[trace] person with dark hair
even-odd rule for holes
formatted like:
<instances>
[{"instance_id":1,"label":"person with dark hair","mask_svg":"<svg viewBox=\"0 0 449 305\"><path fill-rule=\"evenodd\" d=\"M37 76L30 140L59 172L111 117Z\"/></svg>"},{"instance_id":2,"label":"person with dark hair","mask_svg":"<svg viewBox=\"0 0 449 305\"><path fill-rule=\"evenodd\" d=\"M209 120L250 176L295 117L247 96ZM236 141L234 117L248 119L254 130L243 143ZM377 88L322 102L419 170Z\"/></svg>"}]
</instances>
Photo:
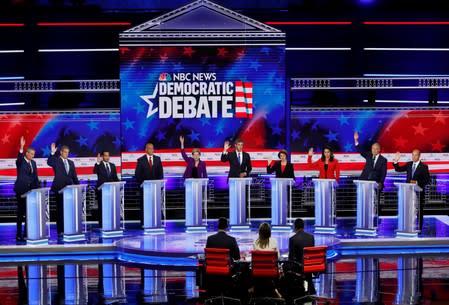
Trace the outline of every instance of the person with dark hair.
<instances>
[{"instance_id":1,"label":"person with dark hair","mask_svg":"<svg viewBox=\"0 0 449 305\"><path fill-rule=\"evenodd\" d=\"M140 157L137 161L135 172L135 177L138 183L140 190L140 185L146 180L160 180L164 178L163 166L161 160L159 156L154 155L154 145L151 143L146 143L145 148L146 154ZM141 190L140 203L140 216L141 225L143 225L143 216L144 212L143 205L143 190Z\"/></svg>"},{"instance_id":2,"label":"person with dark hair","mask_svg":"<svg viewBox=\"0 0 449 305\"><path fill-rule=\"evenodd\" d=\"M276 161L270 159L268 160L267 171L268 174L275 172L276 178L290 178L295 179L294 170L293 164L289 161L288 160L288 155L287 151L283 149L278 154L278 156L280 160Z\"/></svg>"},{"instance_id":3,"label":"person with dark hair","mask_svg":"<svg viewBox=\"0 0 449 305\"><path fill-rule=\"evenodd\" d=\"M68 159L69 153L69 147L63 144L60 149L60 156L57 155L57 148L55 143L51 143L51 156L47 160L48 165L53 168L54 174L54 179L52 183L51 190L55 193L56 197L56 210L57 218L56 222L57 226L57 232L59 237L63 236L64 228L64 200L63 195L58 192L68 185L75 185L79 184L74 162Z\"/></svg>"},{"instance_id":4,"label":"person with dark hair","mask_svg":"<svg viewBox=\"0 0 449 305\"><path fill-rule=\"evenodd\" d=\"M229 162L230 166L228 178L240 178L249 177L252 169L251 160L250 155L243 151L243 142L241 139L237 139L235 143L235 150L231 152L227 152L230 147L229 141L225 141L224 145L224 149L221 158L221 162Z\"/></svg>"},{"instance_id":5,"label":"person with dark hair","mask_svg":"<svg viewBox=\"0 0 449 305\"><path fill-rule=\"evenodd\" d=\"M192 149L192 157L187 156L184 147L184 137L181 135L179 139L181 144L181 153L182 157L187 164L183 177L185 178L207 178L206 163L200 159L201 153L199 149L197 148Z\"/></svg>"},{"instance_id":6,"label":"person with dark hair","mask_svg":"<svg viewBox=\"0 0 449 305\"><path fill-rule=\"evenodd\" d=\"M208 237L206 244L206 248L213 248L230 249L230 257L234 260L240 260L240 251L236 240L234 237L230 236L226 233L228 226L228 221L225 217L220 217L218 221L218 232Z\"/></svg>"},{"instance_id":7,"label":"person with dark hair","mask_svg":"<svg viewBox=\"0 0 449 305\"><path fill-rule=\"evenodd\" d=\"M430 177L428 165L421 161L421 152L417 149L412 150L412 160L403 165L399 165L399 160L401 155L400 152L397 152L394 158L393 163L394 168L396 172L407 172L406 183L414 183L423 189L419 194L419 217L418 226L420 231L422 231L423 224L424 210L425 200L424 191L425 187L430 183Z\"/></svg>"},{"instance_id":8,"label":"person with dark hair","mask_svg":"<svg viewBox=\"0 0 449 305\"><path fill-rule=\"evenodd\" d=\"M289 260L296 262L302 265L303 263L303 251L304 247L312 247L315 245L314 236L304 231L304 221L299 218L294 221L294 234L289 240ZM308 283L308 290L309 294L314 294L315 292L311 275L306 276L306 280Z\"/></svg>"},{"instance_id":9,"label":"person with dark hair","mask_svg":"<svg viewBox=\"0 0 449 305\"><path fill-rule=\"evenodd\" d=\"M17 210L16 237L16 241L23 241L26 236L26 223L24 233L22 236L22 225L25 221L26 209L26 198L22 198L23 195L31 190L39 187L39 183L36 163L33 159L35 155L35 149L29 146L24 153L25 138L22 136L20 139L20 147L16 162L17 177L14 186L14 190L16 194L17 204Z\"/></svg>"},{"instance_id":10,"label":"person with dark hair","mask_svg":"<svg viewBox=\"0 0 449 305\"><path fill-rule=\"evenodd\" d=\"M279 251L278 244L275 238L271 237L271 228L269 224L265 222L263 222L259 227L258 238L254 241L253 245L253 249L255 250L270 251L277 251L278 255L278 257L280 257L280 253Z\"/></svg>"},{"instance_id":11,"label":"person with dark hair","mask_svg":"<svg viewBox=\"0 0 449 305\"><path fill-rule=\"evenodd\" d=\"M338 182L340 175L340 169L338 161L334 156L331 148L326 146L323 150L321 158L314 162L312 162L313 152L314 152L313 147L309 149L307 162L310 169L319 170L319 179L336 179Z\"/></svg>"},{"instance_id":12,"label":"person with dark hair","mask_svg":"<svg viewBox=\"0 0 449 305\"><path fill-rule=\"evenodd\" d=\"M97 159L93 169L93 173L97 175L96 192L96 196L98 204L98 219L99 227L102 228L102 191L97 189L102 185L107 182L115 182L119 181L115 164L110 161L110 155L108 151L103 151L97 155Z\"/></svg>"}]
</instances>

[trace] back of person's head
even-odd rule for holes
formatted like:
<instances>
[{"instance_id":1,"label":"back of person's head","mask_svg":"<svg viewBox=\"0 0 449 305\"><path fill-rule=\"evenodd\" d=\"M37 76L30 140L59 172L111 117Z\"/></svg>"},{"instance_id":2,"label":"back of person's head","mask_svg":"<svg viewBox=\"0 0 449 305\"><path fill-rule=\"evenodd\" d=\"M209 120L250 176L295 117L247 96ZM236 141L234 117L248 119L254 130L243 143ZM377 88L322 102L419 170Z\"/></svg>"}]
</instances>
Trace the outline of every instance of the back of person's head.
<instances>
[{"instance_id":1,"label":"back of person's head","mask_svg":"<svg viewBox=\"0 0 449 305\"><path fill-rule=\"evenodd\" d=\"M264 249L268 247L269 243L269 239L271 236L271 228L269 224L265 222L259 226L259 236L257 240L256 239L256 244L258 244L261 249Z\"/></svg>"},{"instance_id":2,"label":"back of person's head","mask_svg":"<svg viewBox=\"0 0 449 305\"><path fill-rule=\"evenodd\" d=\"M294 230L297 231L304 229L304 222L301 218L297 218L294 223Z\"/></svg>"},{"instance_id":3,"label":"back of person's head","mask_svg":"<svg viewBox=\"0 0 449 305\"><path fill-rule=\"evenodd\" d=\"M218 220L218 229L221 230L226 230L228 227L228 220L226 218L222 217L221 216Z\"/></svg>"}]
</instances>

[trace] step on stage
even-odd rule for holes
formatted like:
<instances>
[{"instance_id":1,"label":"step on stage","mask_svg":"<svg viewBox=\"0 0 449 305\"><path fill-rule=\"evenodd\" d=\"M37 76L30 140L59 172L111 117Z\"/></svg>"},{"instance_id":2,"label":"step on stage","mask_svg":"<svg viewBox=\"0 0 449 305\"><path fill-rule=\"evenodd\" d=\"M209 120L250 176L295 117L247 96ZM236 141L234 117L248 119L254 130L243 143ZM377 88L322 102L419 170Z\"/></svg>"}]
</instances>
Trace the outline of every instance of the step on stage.
<instances>
[{"instance_id":1,"label":"step on stage","mask_svg":"<svg viewBox=\"0 0 449 305\"><path fill-rule=\"evenodd\" d=\"M127 223L124 236L115 238L102 238L100 233L95 224L89 225L89 232L86 241L66 243L60 240L51 239L49 245L36 245L16 244L15 237L15 225L0 225L0 262L25 262L30 261L53 262L71 260L77 261L88 260L115 260L145 264L189 268L196 267L198 259L203 253L207 237L216 231L216 222L209 222L207 233L186 233L184 223L180 222L169 221L166 225L166 234L145 235L136 223ZM449 216L425 216L423 233L418 238L401 238L395 237L395 230L397 226L397 217L382 217L377 236L373 237L360 237L354 235L355 218L345 218L337 220L337 231L336 235L324 234L314 234L316 245L329 245L328 255L329 259L338 257L367 255L398 254L432 254L449 253ZM247 257L252 248L252 243L257 237L257 229L262 220L254 220L250 232L234 232L229 234L236 237L242 256ZM280 250L281 256L288 257L288 240L292 233L284 232L273 232L272 236L277 239ZM305 218L307 232L313 232L313 226L314 220ZM51 237L56 236L54 225L51 225Z\"/></svg>"}]
</instances>

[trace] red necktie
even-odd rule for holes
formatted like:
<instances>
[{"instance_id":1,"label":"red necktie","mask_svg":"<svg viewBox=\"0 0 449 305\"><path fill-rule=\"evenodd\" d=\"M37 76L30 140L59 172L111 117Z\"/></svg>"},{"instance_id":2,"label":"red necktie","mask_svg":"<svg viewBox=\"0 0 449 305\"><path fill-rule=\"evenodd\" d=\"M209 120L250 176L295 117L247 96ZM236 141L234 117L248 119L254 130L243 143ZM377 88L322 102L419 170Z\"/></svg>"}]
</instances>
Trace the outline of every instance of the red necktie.
<instances>
[{"instance_id":1,"label":"red necktie","mask_svg":"<svg viewBox=\"0 0 449 305\"><path fill-rule=\"evenodd\" d=\"M152 161L152 157L150 155L149 159L149 163L150 171L152 170L153 165Z\"/></svg>"}]
</instances>

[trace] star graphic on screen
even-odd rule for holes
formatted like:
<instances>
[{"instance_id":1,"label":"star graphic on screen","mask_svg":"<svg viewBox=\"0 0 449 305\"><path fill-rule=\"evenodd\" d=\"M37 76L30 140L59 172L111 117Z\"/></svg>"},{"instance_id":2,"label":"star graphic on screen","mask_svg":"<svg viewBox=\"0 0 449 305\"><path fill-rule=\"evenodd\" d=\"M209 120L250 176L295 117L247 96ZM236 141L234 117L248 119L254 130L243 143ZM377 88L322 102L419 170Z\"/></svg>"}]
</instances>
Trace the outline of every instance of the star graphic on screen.
<instances>
[{"instance_id":1,"label":"star graphic on screen","mask_svg":"<svg viewBox=\"0 0 449 305\"><path fill-rule=\"evenodd\" d=\"M193 53L197 52L195 50L194 51L192 47L184 47L183 54L183 55L187 55L188 57L192 57Z\"/></svg>"},{"instance_id":2,"label":"star graphic on screen","mask_svg":"<svg viewBox=\"0 0 449 305\"><path fill-rule=\"evenodd\" d=\"M82 136L78 136L80 137L75 141L79 143L80 147L83 146L87 146L87 141L88 139Z\"/></svg>"},{"instance_id":3,"label":"star graphic on screen","mask_svg":"<svg viewBox=\"0 0 449 305\"><path fill-rule=\"evenodd\" d=\"M112 143L118 148L120 148L121 144L121 142L120 138L116 137L115 138L115 139Z\"/></svg>"},{"instance_id":4,"label":"star graphic on screen","mask_svg":"<svg viewBox=\"0 0 449 305\"><path fill-rule=\"evenodd\" d=\"M401 136L398 136L400 137L394 139L395 144L396 148L398 148L405 147L407 142L409 141L405 139Z\"/></svg>"},{"instance_id":5,"label":"star graphic on screen","mask_svg":"<svg viewBox=\"0 0 449 305\"><path fill-rule=\"evenodd\" d=\"M330 130L329 130L327 135L324 136L328 139L328 142L337 141L337 137L338 133L334 133Z\"/></svg>"},{"instance_id":6,"label":"star graphic on screen","mask_svg":"<svg viewBox=\"0 0 449 305\"><path fill-rule=\"evenodd\" d=\"M2 139L3 140L1 140L3 144L6 144L10 142L10 136L9 134L5 134Z\"/></svg>"},{"instance_id":7,"label":"star graphic on screen","mask_svg":"<svg viewBox=\"0 0 449 305\"><path fill-rule=\"evenodd\" d=\"M144 112L144 105L140 103L136 103L133 107L133 109L135 109L137 114L145 113Z\"/></svg>"},{"instance_id":8,"label":"star graphic on screen","mask_svg":"<svg viewBox=\"0 0 449 305\"><path fill-rule=\"evenodd\" d=\"M311 127L312 132L313 131L316 131L318 127L319 123L318 121L317 121L313 123Z\"/></svg>"},{"instance_id":9,"label":"star graphic on screen","mask_svg":"<svg viewBox=\"0 0 449 305\"><path fill-rule=\"evenodd\" d=\"M157 139L159 142L163 140L165 140L166 136L165 137L165 132L161 131L158 131L157 138Z\"/></svg>"},{"instance_id":10,"label":"star graphic on screen","mask_svg":"<svg viewBox=\"0 0 449 305\"><path fill-rule=\"evenodd\" d=\"M222 57L227 56L225 55L229 52L225 49L227 48L218 48L217 51L218 51L217 55Z\"/></svg>"},{"instance_id":11,"label":"star graphic on screen","mask_svg":"<svg viewBox=\"0 0 449 305\"><path fill-rule=\"evenodd\" d=\"M245 56L245 50L240 50L242 51L237 52L237 58L235 59L240 60Z\"/></svg>"},{"instance_id":12,"label":"star graphic on screen","mask_svg":"<svg viewBox=\"0 0 449 305\"><path fill-rule=\"evenodd\" d=\"M223 134L223 129L224 127L221 121L218 125L217 123L216 130L216 135Z\"/></svg>"},{"instance_id":13,"label":"star graphic on screen","mask_svg":"<svg viewBox=\"0 0 449 305\"><path fill-rule=\"evenodd\" d=\"M137 147L134 145L130 147L130 151L137 151Z\"/></svg>"},{"instance_id":14,"label":"star graphic on screen","mask_svg":"<svg viewBox=\"0 0 449 305\"><path fill-rule=\"evenodd\" d=\"M163 53L165 54L161 54L160 57L160 61L164 63L165 63L165 62L168 58L168 57L167 53Z\"/></svg>"},{"instance_id":15,"label":"star graphic on screen","mask_svg":"<svg viewBox=\"0 0 449 305\"><path fill-rule=\"evenodd\" d=\"M415 130L414 133L416 135L420 135L424 136L427 129L428 131L428 128L423 128L421 121L418 125L414 125L411 127Z\"/></svg>"},{"instance_id":16,"label":"star graphic on screen","mask_svg":"<svg viewBox=\"0 0 449 305\"><path fill-rule=\"evenodd\" d=\"M260 52L262 53L266 53L264 54L269 55L271 51L270 48L266 47L262 47L264 48L261 48Z\"/></svg>"},{"instance_id":17,"label":"star graphic on screen","mask_svg":"<svg viewBox=\"0 0 449 305\"><path fill-rule=\"evenodd\" d=\"M271 130L272 128L272 134L275 135L281 135L282 131L282 130L279 126L275 126L273 127L272 125Z\"/></svg>"},{"instance_id":18,"label":"star graphic on screen","mask_svg":"<svg viewBox=\"0 0 449 305\"><path fill-rule=\"evenodd\" d=\"M213 148L214 147L214 143L212 142L208 142L206 145L207 148Z\"/></svg>"},{"instance_id":19,"label":"star graphic on screen","mask_svg":"<svg viewBox=\"0 0 449 305\"><path fill-rule=\"evenodd\" d=\"M204 117L200 119L201 123L201 124L203 127L206 126L210 126L211 124L208 118L204 118Z\"/></svg>"},{"instance_id":20,"label":"star graphic on screen","mask_svg":"<svg viewBox=\"0 0 449 305\"><path fill-rule=\"evenodd\" d=\"M348 142L346 142L345 146L344 144L344 149L345 151L349 151L353 150L353 148L352 143Z\"/></svg>"},{"instance_id":21,"label":"star graphic on screen","mask_svg":"<svg viewBox=\"0 0 449 305\"><path fill-rule=\"evenodd\" d=\"M183 70L184 70L184 68L180 62L176 63L173 64L173 69L175 72L179 72Z\"/></svg>"},{"instance_id":22,"label":"star graphic on screen","mask_svg":"<svg viewBox=\"0 0 449 305\"><path fill-rule=\"evenodd\" d=\"M198 141L199 143L199 135L200 135L199 133L195 133L195 131L193 130L190 131L192 132L188 135L191 140L191 142Z\"/></svg>"},{"instance_id":23,"label":"star graphic on screen","mask_svg":"<svg viewBox=\"0 0 449 305\"><path fill-rule=\"evenodd\" d=\"M440 111L439 110L438 114L433 114L433 116L435 119L434 123L442 123L444 126L446 123L446 121L447 117Z\"/></svg>"},{"instance_id":24,"label":"star graphic on screen","mask_svg":"<svg viewBox=\"0 0 449 305\"><path fill-rule=\"evenodd\" d=\"M284 145L283 144L279 142L277 146L275 147L280 150L280 149L284 149Z\"/></svg>"},{"instance_id":25,"label":"star graphic on screen","mask_svg":"<svg viewBox=\"0 0 449 305\"><path fill-rule=\"evenodd\" d=\"M64 136L68 136L71 132L69 128L64 129L64 133L63 131Z\"/></svg>"},{"instance_id":26,"label":"star graphic on screen","mask_svg":"<svg viewBox=\"0 0 449 305\"><path fill-rule=\"evenodd\" d=\"M292 134L291 135L291 136L293 140L294 141L300 138L300 132L296 130L293 130Z\"/></svg>"},{"instance_id":27,"label":"star graphic on screen","mask_svg":"<svg viewBox=\"0 0 449 305\"><path fill-rule=\"evenodd\" d=\"M145 138L147 135L147 130L144 128L142 128L139 132L139 137L141 138Z\"/></svg>"},{"instance_id":28,"label":"star graphic on screen","mask_svg":"<svg viewBox=\"0 0 449 305\"><path fill-rule=\"evenodd\" d=\"M50 148L46 146L41 149L42 151L43 156L45 157L50 156L51 152Z\"/></svg>"},{"instance_id":29,"label":"star graphic on screen","mask_svg":"<svg viewBox=\"0 0 449 305\"><path fill-rule=\"evenodd\" d=\"M349 125L348 117L344 116L345 115L340 115L340 116L337 120L339 121L340 125L341 126L345 125Z\"/></svg>"},{"instance_id":30,"label":"star graphic on screen","mask_svg":"<svg viewBox=\"0 0 449 305\"><path fill-rule=\"evenodd\" d=\"M442 152L444 146L441 144L440 140L437 140L437 142L431 144L432 146L432 151Z\"/></svg>"},{"instance_id":31,"label":"star graphic on screen","mask_svg":"<svg viewBox=\"0 0 449 305\"><path fill-rule=\"evenodd\" d=\"M135 121L129 120L129 118L126 118L125 122L122 123L125 125L125 130L134 129L134 125Z\"/></svg>"},{"instance_id":32,"label":"star graphic on screen","mask_svg":"<svg viewBox=\"0 0 449 305\"><path fill-rule=\"evenodd\" d=\"M157 107L153 108L154 104L152 101L156 96L158 91L158 86L155 86L152 94L150 95L146 95L140 96L149 106L147 114L147 118L151 117L153 115L158 111L158 109Z\"/></svg>"},{"instance_id":33,"label":"star graphic on screen","mask_svg":"<svg viewBox=\"0 0 449 305\"><path fill-rule=\"evenodd\" d=\"M250 64L250 68L256 70L254 71L258 71L261 66L261 65L256 59L254 62L253 60Z\"/></svg>"},{"instance_id":34,"label":"star graphic on screen","mask_svg":"<svg viewBox=\"0 0 449 305\"><path fill-rule=\"evenodd\" d=\"M98 130L98 126L99 122L91 121L87 124L88 126L91 131L94 130Z\"/></svg>"},{"instance_id":35,"label":"star graphic on screen","mask_svg":"<svg viewBox=\"0 0 449 305\"><path fill-rule=\"evenodd\" d=\"M182 121L180 121L176 126L176 130L178 131L182 130L183 126Z\"/></svg>"}]
</instances>

